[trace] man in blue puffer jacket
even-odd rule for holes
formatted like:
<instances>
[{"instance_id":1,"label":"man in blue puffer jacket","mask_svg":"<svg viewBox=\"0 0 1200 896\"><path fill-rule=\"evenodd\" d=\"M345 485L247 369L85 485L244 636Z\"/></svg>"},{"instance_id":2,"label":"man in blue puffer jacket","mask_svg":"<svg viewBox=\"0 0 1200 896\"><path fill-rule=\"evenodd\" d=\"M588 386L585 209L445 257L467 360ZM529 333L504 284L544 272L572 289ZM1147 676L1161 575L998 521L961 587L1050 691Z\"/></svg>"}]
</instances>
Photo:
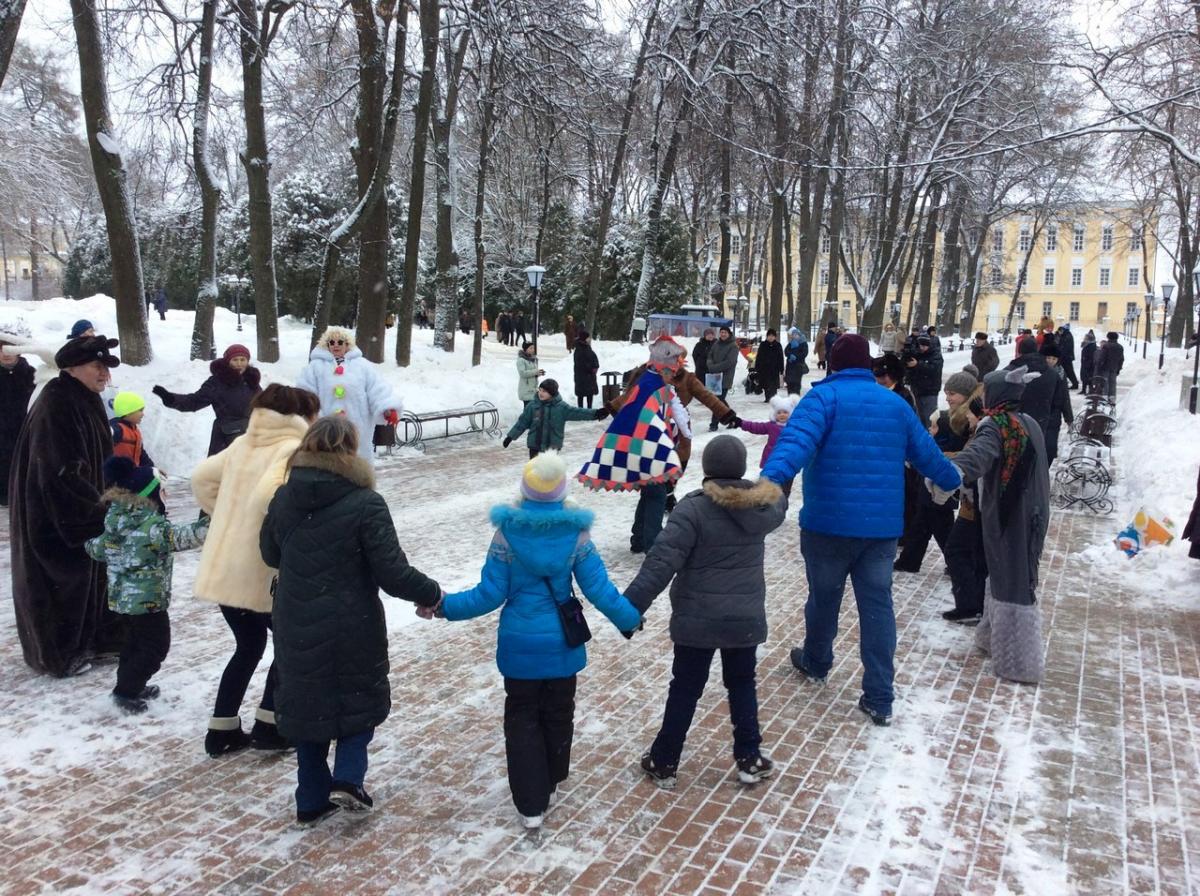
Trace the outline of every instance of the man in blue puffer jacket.
<instances>
[{"instance_id":1,"label":"man in blue puffer jacket","mask_svg":"<svg viewBox=\"0 0 1200 896\"><path fill-rule=\"evenodd\" d=\"M841 601L847 577L852 579L860 620L860 653L864 669L860 708L877 726L891 723L896 632L891 590L896 545L903 528L905 460L947 492L960 486L961 475L945 457L911 408L897 394L874 383L868 342L857 334L846 334L836 340L827 358L830 374L816 383L794 411L761 475L781 486L803 470L803 506L800 514L801 544L810 592L805 607L805 646L791 650L792 663L806 678L822 682L831 667Z\"/></svg>"}]
</instances>

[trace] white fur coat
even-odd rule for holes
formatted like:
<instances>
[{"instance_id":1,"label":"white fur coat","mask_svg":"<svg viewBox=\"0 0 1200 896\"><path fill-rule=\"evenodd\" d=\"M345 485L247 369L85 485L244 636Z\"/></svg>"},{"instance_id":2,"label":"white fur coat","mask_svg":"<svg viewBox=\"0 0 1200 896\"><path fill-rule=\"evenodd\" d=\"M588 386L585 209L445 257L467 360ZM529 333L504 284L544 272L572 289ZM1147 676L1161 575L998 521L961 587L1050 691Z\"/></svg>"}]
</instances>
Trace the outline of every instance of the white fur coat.
<instances>
[{"instance_id":1,"label":"white fur coat","mask_svg":"<svg viewBox=\"0 0 1200 896\"><path fill-rule=\"evenodd\" d=\"M339 364L326 347L319 345L310 352L310 362L301 373L296 385L318 395L322 415L344 414L356 427L359 439L359 456L372 461L374 454L372 439L375 425L382 424L384 411L394 410L399 414L403 407L402 401L378 372L374 364L363 357L361 350L354 348L350 349L341 363L343 374L336 373Z\"/></svg>"}]
</instances>

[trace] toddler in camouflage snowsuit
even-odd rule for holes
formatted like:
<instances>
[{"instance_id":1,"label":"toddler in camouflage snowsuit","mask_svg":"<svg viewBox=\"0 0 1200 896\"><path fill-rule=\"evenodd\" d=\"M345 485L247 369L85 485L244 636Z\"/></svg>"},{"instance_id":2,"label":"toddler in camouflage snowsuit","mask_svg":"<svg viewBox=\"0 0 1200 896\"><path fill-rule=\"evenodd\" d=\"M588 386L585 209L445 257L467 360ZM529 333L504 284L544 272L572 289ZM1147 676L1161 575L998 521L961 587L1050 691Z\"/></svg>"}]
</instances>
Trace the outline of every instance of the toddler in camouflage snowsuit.
<instances>
[{"instance_id":1,"label":"toddler in camouflage snowsuit","mask_svg":"<svg viewBox=\"0 0 1200 896\"><path fill-rule=\"evenodd\" d=\"M160 492L160 481L151 467L137 467L129 458L112 456L104 463L104 478L109 487L102 498L108 503L104 533L86 542L86 550L94 560L107 564L108 608L126 618L126 635L119 662L113 700L124 711L135 715L148 709L147 700L159 696L159 687L146 683L158 671L170 647L170 631L168 614L173 564L172 552L201 546L208 531L208 517L189 524L173 525L167 520Z\"/></svg>"}]
</instances>

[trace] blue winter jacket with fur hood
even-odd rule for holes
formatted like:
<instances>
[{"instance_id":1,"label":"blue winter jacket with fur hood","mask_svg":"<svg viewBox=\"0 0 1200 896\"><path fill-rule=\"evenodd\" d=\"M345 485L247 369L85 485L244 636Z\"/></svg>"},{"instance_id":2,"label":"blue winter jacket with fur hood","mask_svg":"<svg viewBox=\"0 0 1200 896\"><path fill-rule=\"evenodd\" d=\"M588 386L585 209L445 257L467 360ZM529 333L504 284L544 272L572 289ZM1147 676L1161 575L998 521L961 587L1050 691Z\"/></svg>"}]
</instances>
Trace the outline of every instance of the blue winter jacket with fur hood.
<instances>
[{"instance_id":1,"label":"blue winter jacket with fur hood","mask_svg":"<svg viewBox=\"0 0 1200 896\"><path fill-rule=\"evenodd\" d=\"M834 536L887 539L899 537L903 530L905 460L947 492L958 488L962 479L906 402L894 392L877 384L870 370L850 369L836 372L815 383L793 412L762 474L766 478L781 485L803 470L803 505L800 515L801 529Z\"/></svg>"},{"instance_id":2,"label":"blue winter jacket with fur hood","mask_svg":"<svg viewBox=\"0 0 1200 896\"><path fill-rule=\"evenodd\" d=\"M445 597L442 608L447 620L462 620L487 614L502 606L498 633L497 664L503 676L518 679L547 679L574 676L587 665L585 646L567 647L556 603L570 598L572 575L584 596L621 631L636 629L641 615L610 581L603 562L588 533L594 515L589 511L564 506L562 502L538 502L523 500L519 506L497 506L491 510L491 522L497 527L477 587Z\"/></svg>"}]
</instances>

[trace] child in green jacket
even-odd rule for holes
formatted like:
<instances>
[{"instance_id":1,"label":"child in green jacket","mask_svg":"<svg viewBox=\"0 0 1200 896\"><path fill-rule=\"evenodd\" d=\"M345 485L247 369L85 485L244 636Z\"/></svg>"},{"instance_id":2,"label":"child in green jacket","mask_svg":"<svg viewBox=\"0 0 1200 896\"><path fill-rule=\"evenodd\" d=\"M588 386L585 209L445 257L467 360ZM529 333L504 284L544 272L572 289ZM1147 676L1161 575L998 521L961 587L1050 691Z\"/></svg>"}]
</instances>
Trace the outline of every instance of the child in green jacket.
<instances>
[{"instance_id":1,"label":"child in green jacket","mask_svg":"<svg viewBox=\"0 0 1200 896\"><path fill-rule=\"evenodd\" d=\"M89 556L107 565L109 610L127 617L125 642L121 651L112 699L125 713L140 714L148 708L147 700L159 696L160 688L146 683L160 668L170 646L169 606L174 551L198 547L203 543L209 525L207 516L190 524L172 525L166 518L159 481L152 467L138 467L127 457L111 456L104 463L104 480L109 486L103 497L109 505L103 533L85 543Z\"/></svg>"},{"instance_id":2,"label":"child in green jacket","mask_svg":"<svg viewBox=\"0 0 1200 896\"><path fill-rule=\"evenodd\" d=\"M597 410L572 406L562 399L557 381L548 378L539 385L534 400L527 403L520 417L507 434L502 444L506 447L524 432L528 431L527 445L531 459L546 450L561 451L563 444L566 422L577 420L601 420L608 416L609 410L602 408Z\"/></svg>"}]
</instances>

